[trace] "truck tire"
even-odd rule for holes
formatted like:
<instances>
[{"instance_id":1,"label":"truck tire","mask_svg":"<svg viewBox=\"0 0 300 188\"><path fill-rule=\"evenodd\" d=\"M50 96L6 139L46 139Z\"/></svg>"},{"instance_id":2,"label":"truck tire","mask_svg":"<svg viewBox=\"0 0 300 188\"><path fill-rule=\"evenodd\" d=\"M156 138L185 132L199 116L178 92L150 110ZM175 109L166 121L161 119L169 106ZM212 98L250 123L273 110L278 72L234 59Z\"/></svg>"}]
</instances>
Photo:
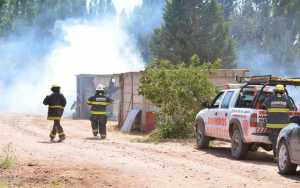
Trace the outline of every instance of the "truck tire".
<instances>
[{"instance_id":1,"label":"truck tire","mask_svg":"<svg viewBox=\"0 0 300 188\"><path fill-rule=\"evenodd\" d=\"M197 149L203 149L208 148L209 144L209 136L208 138L205 134L205 125L203 121L198 121L196 124L196 141Z\"/></svg>"},{"instance_id":2,"label":"truck tire","mask_svg":"<svg viewBox=\"0 0 300 188\"><path fill-rule=\"evenodd\" d=\"M283 140L282 140L279 145L277 155L277 163L278 169L280 174L287 175L294 175L296 173L297 165L292 163L291 164L288 148L286 142Z\"/></svg>"},{"instance_id":3,"label":"truck tire","mask_svg":"<svg viewBox=\"0 0 300 188\"><path fill-rule=\"evenodd\" d=\"M247 144L243 142L242 136L238 127L234 127L232 136L231 141L231 154L234 159L241 160L246 158L248 151L248 146Z\"/></svg>"},{"instance_id":4,"label":"truck tire","mask_svg":"<svg viewBox=\"0 0 300 188\"><path fill-rule=\"evenodd\" d=\"M248 146L248 151L253 152L257 152L259 148L259 145L254 143L249 145Z\"/></svg>"}]
</instances>

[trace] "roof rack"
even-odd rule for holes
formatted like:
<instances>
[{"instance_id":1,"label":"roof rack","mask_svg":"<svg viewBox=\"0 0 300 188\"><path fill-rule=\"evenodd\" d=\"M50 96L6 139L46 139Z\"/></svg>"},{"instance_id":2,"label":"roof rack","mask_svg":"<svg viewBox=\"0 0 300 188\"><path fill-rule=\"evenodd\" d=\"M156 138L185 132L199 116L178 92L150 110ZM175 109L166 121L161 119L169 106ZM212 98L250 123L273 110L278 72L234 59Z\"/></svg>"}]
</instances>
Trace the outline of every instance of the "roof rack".
<instances>
[{"instance_id":1,"label":"roof rack","mask_svg":"<svg viewBox=\"0 0 300 188\"><path fill-rule=\"evenodd\" d=\"M256 76L240 77L236 77L236 81L240 83L244 83L248 85L278 85L276 84L291 85L300 86L300 78L288 78L278 77L270 75L259 75L261 76Z\"/></svg>"}]
</instances>

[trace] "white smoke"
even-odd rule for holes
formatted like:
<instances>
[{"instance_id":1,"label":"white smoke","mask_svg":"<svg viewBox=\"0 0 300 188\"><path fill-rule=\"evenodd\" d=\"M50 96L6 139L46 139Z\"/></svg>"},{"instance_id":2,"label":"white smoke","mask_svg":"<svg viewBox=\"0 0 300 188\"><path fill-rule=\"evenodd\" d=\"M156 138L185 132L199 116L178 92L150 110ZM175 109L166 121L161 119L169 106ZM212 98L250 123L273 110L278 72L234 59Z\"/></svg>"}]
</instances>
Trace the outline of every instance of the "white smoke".
<instances>
[{"instance_id":1,"label":"white smoke","mask_svg":"<svg viewBox=\"0 0 300 188\"><path fill-rule=\"evenodd\" d=\"M129 14L133 11L136 6L140 6L141 5L143 1L141 0L113 0L113 2L116 8L116 10L119 15L121 14L123 10L128 14Z\"/></svg>"},{"instance_id":2,"label":"white smoke","mask_svg":"<svg viewBox=\"0 0 300 188\"><path fill-rule=\"evenodd\" d=\"M298 73L298 72L299 71L294 69L295 65L297 65L297 62L293 63L288 63L284 64L280 63L269 54L262 52L254 45L245 45L240 47L236 50L238 67L245 68L249 69L252 76L253 75L271 75L275 76L292 77L296 77Z\"/></svg>"},{"instance_id":3,"label":"white smoke","mask_svg":"<svg viewBox=\"0 0 300 188\"><path fill-rule=\"evenodd\" d=\"M15 55L18 57L14 50L20 48L20 44L14 44L16 40L12 40L13 44L7 48L4 46L0 46L1 50L7 49L8 54L4 62L0 64L1 72L7 66L7 71L11 71L5 75L11 78L9 79L0 78L0 95L1 96L0 107L0 111L22 112L27 112L40 114L45 113L46 109L42 104L43 97L50 93L50 88L52 84L58 84L62 86L62 91L66 96L68 100L68 104L67 109L69 109L76 97L76 81L75 76L79 74L110 74L131 71L138 71L144 68L141 56L134 46L127 33L123 30L122 25L118 20L119 16L114 17L110 17L101 21L93 20L69 20L57 22L52 32L61 40L56 40L50 53L38 57L33 54L27 54L30 59L16 60L12 61ZM140 0L115 0L114 3L119 14L121 10L132 11L134 7L140 3ZM26 41L21 41L22 47L26 51ZM26 61L33 61L40 61L42 62L26 64ZM4 56L5 52L0 51L0 56ZM10 45L11 42L5 42ZM15 68L19 70L14 72ZM24 57L23 53L20 57ZM28 66L22 67L24 65Z\"/></svg>"},{"instance_id":4,"label":"white smoke","mask_svg":"<svg viewBox=\"0 0 300 188\"><path fill-rule=\"evenodd\" d=\"M237 58L238 66L241 68L245 68L249 69L250 73L250 75L268 75L277 76L285 78L300 77L299 72L300 71L296 68L299 64L299 60L293 63L288 63L284 64L280 63L276 63L277 61L269 54L264 53L258 50L258 48L253 45L244 45L244 46L237 49ZM298 107L300 108L300 86L289 86L288 85L287 90L289 94L293 99L297 106Z\"/></svg>"}]
</instances>

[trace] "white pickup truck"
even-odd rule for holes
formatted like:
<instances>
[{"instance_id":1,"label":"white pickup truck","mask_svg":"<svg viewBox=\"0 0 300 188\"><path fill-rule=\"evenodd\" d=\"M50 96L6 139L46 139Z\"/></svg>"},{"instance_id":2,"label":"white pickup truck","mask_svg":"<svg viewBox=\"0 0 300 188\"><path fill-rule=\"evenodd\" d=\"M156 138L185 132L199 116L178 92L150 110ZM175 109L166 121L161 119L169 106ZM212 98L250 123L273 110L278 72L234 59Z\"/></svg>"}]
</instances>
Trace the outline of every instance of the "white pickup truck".
<instances>
[{"instance_id":1,"label":"white pickup truck","mask_svg":"<svg viewBox=\"0 0 300 188\"><path fill-rule=\"evenodd\" d=\"M296 86L300 85L300 79L286 79L268 76L260 76L258 77L249 77L245 83L240 85L235 85L235 88L229 88L222 91L215 97L211 104L205 104L207 108L202 110L197 114L195 122L195 128L196 142L198 149L207 148L210 140L217 139L231 142L231 153L233 158L238 159L243 159L246 157L249 150L254 151L261 147L268 151L272 150L272 145L268 135L270 131L267 127L266 129L267 114L266 110L261 109L261 104L268 95L272 94L273 87L277 84L289 85ZM290 116L300 115L295 104L295 109L294 111L289 112ZM288 91L286 91L286 92L288 96ZM294 104L294 101L291 99Z\"/></svg>"}]
</instances>

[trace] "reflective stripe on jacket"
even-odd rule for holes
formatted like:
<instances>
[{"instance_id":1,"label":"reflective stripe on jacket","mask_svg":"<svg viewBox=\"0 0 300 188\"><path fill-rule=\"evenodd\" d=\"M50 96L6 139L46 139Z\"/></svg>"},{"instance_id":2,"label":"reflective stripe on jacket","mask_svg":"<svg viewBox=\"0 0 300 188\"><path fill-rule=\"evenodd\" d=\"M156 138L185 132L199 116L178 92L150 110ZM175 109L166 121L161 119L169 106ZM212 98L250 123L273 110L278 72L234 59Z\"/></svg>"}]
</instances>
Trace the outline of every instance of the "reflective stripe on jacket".
<instances>
[{"instance_id":1,"label":"reflective stripe on jacket","mask_svg":"<svg viewBox=\"0 0 300 188\"><path fill-rule=\"evenodd\" d=\"M98 94L96 94L88 99L87 104L92 106L90 111L91 117L107 116L106 107L111 104L112 104L112 100L104 95Z\"/></svg>"},{"instance_id":2,"label":"reflective stripe on jacket","mask_svg":"<svg viewBox=\"0 0 300 188\"><path fill-rule=\"evenodd\" d=\"M288 99L285 97L284 96L280 97L276 96L271 96L273 97L268 98L266 102L267 114L267 123L266 127L274 129L280 129L286 127L289 122L289 109L290 105Z\"/></svg>"}]
</instances>

